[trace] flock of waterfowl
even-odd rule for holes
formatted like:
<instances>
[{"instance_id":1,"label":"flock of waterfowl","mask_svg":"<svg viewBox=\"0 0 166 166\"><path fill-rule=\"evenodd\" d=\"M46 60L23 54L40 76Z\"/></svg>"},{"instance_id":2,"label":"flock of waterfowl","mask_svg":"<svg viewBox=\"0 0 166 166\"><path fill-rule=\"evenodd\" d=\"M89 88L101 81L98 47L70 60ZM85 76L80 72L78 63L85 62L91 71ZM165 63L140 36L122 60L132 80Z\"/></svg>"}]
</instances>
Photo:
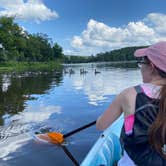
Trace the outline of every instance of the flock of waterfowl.
<instances>
[{"instance_id":1,"label":"flock of waterfowl","mask_svg":"<svg viewBox=\"0 0 166 166\"><path fill-rule=\"evenodd\" d=\"M75 72L72 68L68 69L70 70L64 69L64 74L75 74ZM80 69L80 74L87 74L89 72L87 71L83 68ZM95 69L94 72L94 74L98 74L102 72L98 71Z\"/></svg>"}]
</instances>

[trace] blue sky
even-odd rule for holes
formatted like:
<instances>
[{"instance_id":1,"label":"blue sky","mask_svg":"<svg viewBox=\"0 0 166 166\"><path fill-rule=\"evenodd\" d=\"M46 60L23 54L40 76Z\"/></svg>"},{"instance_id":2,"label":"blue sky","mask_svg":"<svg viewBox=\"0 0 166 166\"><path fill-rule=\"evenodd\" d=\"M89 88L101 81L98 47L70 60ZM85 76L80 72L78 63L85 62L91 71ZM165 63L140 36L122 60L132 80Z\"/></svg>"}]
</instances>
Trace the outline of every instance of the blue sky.
<instances>
[{"instance_id":1,"label":"blue sky","mask_svg":"<svg viewBox=\"0 0 166 166\"><path fill-rule=\"evenodd\" d=\"M50 38L52 38L54 42L58 42L63 48L65 54L89 55L129 46L148 45L162 40L166 40L166 0L25 0L0 0L0 16L9 15L7 16L16 15L16 22L30 33L35 33L40 32L48 34Z\"/></svg>"}]
</instances>

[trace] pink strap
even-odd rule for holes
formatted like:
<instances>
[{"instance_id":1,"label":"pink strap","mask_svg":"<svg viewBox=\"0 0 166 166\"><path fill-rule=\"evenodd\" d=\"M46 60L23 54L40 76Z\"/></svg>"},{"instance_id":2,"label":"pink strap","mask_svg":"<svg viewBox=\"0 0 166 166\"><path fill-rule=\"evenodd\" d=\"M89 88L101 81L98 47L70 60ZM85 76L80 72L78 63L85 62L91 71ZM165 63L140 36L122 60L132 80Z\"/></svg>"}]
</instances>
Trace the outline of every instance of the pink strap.
<instances>
[{"instance_id":1,"label":"pink strap","mask_svg":"<svg viewBox=\"0 0 166 166\"><path fill-rule=\"evenodd\" d=\"M151 89L147 86L143 85L141 85L143 91L147 96L151 97L152 95Z\"/></svg>"},{"instance_id":2,"label":"pink strap","mask_svg":"<svg viewBox=\"0 0 166 166\"><path fill-rule=\"evenodd\" d=\"M133 113L132 115L128 115L130 116L125 117L124 124L125 129L125 133L128 135L132 134L133 130L134 123L135 117Z\"/></svg>"},{"instance_id":3,"label":"pink strap","mask_svg":"<svg viewBox=\"0 0 166 166\"><path fill-rule=\"evenodd\" d=\"M159 92L161 91L159 91L161 87L160 86L156 86L149 84L142 84L141 86L143 91L148 97L153 98L158 98L159 96Z\"/></svg>"}]
</instances>

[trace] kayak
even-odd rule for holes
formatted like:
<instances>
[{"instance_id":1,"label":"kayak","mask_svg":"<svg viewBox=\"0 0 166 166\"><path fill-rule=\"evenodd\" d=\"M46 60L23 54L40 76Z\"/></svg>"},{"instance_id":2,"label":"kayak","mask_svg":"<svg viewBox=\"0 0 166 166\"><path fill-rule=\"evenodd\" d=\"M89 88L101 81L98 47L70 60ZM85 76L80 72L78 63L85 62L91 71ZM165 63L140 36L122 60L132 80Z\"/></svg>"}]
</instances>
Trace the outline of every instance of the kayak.
<instances>
[{"instance_id":1,"label":"kayak","mask_svg":"<svg viewBox=\"0 0 166 166\"><path fill-rule=\"evenodd\" d=\"M113 166L121 157L122 152L120 143L119 138L121 129L123 122L122 118L120 118L117 122L109 127L102 133L97 141L91 149L81 164L81 166Z\"/></svg>"}]
</instances>

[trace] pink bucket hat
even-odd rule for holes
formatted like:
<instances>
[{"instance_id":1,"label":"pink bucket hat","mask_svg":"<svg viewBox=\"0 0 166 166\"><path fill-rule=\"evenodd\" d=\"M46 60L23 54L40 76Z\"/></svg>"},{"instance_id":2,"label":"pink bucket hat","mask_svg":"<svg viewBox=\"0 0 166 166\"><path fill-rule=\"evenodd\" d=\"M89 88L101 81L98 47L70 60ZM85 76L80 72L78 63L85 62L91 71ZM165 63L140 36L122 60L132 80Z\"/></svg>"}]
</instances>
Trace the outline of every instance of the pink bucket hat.
<instances>
[{"instance_id":1,"label":"pink bucket hat","mask_svg":"<svg viewBox=\"0 0 166 166\"><path fill-rule=\"evenodd\" d=\"M166 41L162 41L164 42L159 42L146 48L136 50L134 54L135 57L142 57L147 56L150 61L157 67L163 71L166 72Z\"/></svg>"}]
</instances>

